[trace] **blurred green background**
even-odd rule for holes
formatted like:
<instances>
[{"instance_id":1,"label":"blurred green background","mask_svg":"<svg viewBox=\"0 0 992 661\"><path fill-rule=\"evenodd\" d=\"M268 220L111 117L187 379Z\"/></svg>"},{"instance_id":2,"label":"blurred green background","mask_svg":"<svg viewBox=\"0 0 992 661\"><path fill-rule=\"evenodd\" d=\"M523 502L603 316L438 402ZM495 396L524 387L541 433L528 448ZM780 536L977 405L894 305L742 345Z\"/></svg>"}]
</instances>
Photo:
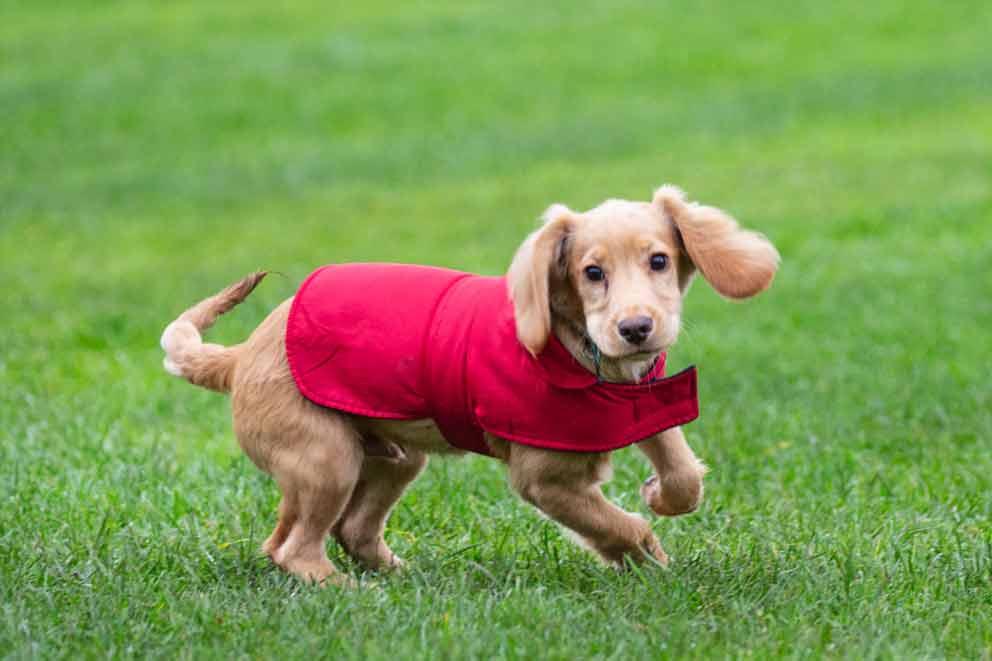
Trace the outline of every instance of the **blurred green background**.
<instances>
[{"instance_id":1,"label":"blurred green background","mask_svg":"<svg viewBox=\"0 0 992 661\"><path fill-rule=\"evenodd\" d=\"M988 376L992 319L992 6L987 2L709 2L522 3L0 2L0 274L5 304L0 329L0 656L320 656L347 658L965 657L992 656L992 399ZM770 293L743 305L725 303L699 281L686 302L686 329L670 365L699 364L703 415L686 429L691 443L712 468L701 512L654 526L674 560L671 570L616 573L599 565L509 494L500 465L483 459L436 460L396 510L386 536L414 568L402 577L370 577L353 593L307 588L273 570L255 551L273 524L277 489L236 450L225 400L166 376L157 343L162 327L185 307L256 267L281 271L211 333L215 341L238 342L315 267L330 261L404 261L499 273L543 209L555 201L583 210L609 197L644 199L664 181L768 234L784 255L779 278ZM649 471L639 455L623 451L607 491L622 506L644 513L636 488ZM332 543L337 564L360 575Z\"/></svg>"}]
</instances>

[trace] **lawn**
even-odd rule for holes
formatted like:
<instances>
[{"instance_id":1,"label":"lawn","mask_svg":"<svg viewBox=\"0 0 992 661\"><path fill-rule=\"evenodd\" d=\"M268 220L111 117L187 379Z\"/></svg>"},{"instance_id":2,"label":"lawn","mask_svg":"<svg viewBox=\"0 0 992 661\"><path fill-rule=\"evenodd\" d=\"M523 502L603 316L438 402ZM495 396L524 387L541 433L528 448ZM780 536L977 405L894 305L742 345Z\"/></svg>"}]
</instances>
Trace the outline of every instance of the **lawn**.
<instances>
[{"instance_id":1,"label":"lawn","mask_svg":"<svg viewBox=\"0 0 992 661\"><path fill-rule=\"evenodd\" d=\"M992 68L989 2L709 2L524 3L0 2L0 281L4 295L0 339L0 657L377 658L991 658L992 654ZM711 467L704 506L695 515L654 523L673 565L618 573L601 566L509 493L501 465L483 458L435 459L392 516L386 537L412 568L400 576L365 576L330 543L331 558L362 581L355 592L307 587L273 569L256 551L274 523L277 489L236 449L226 399L166 376L157 344L162 327L184 307L257 267L280 272L211 333L216 342L238 342L316 266L334 260L404 261L499 273L545 206L557 201L585 209L608 197L644 199L662 182L677 182L695 198L726 208L774 240L785 260L772 291L746 304L726 303L697 281L686 305L687 328L669 363L700 366L702 417L686 428L691 444ZM649 470L639 453L618 452L608 494L624 507L647 514L636 492Z\"/></svg>"}]
</instances>

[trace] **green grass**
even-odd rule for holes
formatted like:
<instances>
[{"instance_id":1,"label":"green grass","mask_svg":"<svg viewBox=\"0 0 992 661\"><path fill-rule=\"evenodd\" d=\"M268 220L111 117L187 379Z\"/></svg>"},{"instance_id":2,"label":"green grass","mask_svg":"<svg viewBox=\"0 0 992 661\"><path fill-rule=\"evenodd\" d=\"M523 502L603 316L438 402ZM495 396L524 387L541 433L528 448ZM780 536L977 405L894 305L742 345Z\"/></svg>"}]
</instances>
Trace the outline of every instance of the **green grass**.
<instances>
[{"instance_id":1,"label":"green grass","mask_svg":"<svg viewBox=\"0 0 992 661\"><path fill-rule=\"evenodd\" d=\"M992 9L988 2L848 2L560 3L400 3L3 2L0 26L0 446L0 657L84 657L605 658L731 657L986 658L992 657L992 350L992 59L987 51ZM166 377L157 345L160 329L185 306L258 266L282 271L212 333L223 342L238 341L315 266L334 260L409 260L498 274L544 207L558 200L583 209L609 197L645 198L666 180L732 212L776 241L785 259L773 291L747 305L729 305L697 282L686 306L687 330L670 360L700 365L703 416L687 428L691 443L712 468L700 513L655 524L673 567L618 574L598 565L510 494L500 465L484 459L435 460L396 510L386 535L413 568L401 577L365 577L358 592L310 589L278 573L255 553L274 522L277 489L236 450L225 399ZM618 452L610 497L643 513L636 489L649 470L634 451ZM357 576L360 572L331 544L334 560Z\"/></svg>"}]
</instances>

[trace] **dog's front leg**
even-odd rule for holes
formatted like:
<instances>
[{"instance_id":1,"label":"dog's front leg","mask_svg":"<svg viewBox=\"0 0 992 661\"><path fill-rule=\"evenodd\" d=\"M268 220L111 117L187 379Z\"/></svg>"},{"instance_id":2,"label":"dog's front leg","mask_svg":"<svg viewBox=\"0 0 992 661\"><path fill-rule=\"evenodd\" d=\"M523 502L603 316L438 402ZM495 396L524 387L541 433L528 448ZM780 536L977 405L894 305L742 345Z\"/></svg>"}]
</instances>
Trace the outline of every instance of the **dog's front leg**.
<instances>
[{"instance_id":1,"label":"dog's front leg","mask_svg":"<svg viewBox=\"0 0 992 661\"><path fill-rule=\"evenodd\" d=\"M583 454L555 452L512 443L508 458L511 484L520 495L550 517L577 533L582 541L609 563L621 566L625 558L638 562L650 558L667 565L668 558L647 521L618 507L606 499L599 486L608 479L610 471L609 458L607 454Z\"/></svg>"},{"instance_id":2,"label":"dog's front leg","mask_svg":"<svg viewBox=\"0 0 992 661\"><path fill-rule=\"evenodd\" d=\"M707 470L705 466L695 455L688 445L680 427L675 427L639 443L638 447L649 459L655 470L655 474L648 478L642 487L641 492L646 503L657 515L674 516L694 511L698 507L703 495L703 485L702 480Z\"/></svg>"}]
</instances>

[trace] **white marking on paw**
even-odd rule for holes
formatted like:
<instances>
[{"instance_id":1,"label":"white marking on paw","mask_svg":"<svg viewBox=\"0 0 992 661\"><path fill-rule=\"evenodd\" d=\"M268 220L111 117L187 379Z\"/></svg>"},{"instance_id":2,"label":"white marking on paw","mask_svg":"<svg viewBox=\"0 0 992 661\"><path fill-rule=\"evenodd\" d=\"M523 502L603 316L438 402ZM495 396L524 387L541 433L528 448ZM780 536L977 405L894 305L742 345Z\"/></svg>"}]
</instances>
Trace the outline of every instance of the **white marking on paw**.
<instances>
[{"instance_id":1,"label":"white marking on paw","mask_svg":"<svg viewBox=\"0 0 992 661\"><path fill-rule=\"evenodd\" d=\"M184 377L180 366L167 357L163 362L164 369L173 376Z\"/></svg>"}]
</instances>

